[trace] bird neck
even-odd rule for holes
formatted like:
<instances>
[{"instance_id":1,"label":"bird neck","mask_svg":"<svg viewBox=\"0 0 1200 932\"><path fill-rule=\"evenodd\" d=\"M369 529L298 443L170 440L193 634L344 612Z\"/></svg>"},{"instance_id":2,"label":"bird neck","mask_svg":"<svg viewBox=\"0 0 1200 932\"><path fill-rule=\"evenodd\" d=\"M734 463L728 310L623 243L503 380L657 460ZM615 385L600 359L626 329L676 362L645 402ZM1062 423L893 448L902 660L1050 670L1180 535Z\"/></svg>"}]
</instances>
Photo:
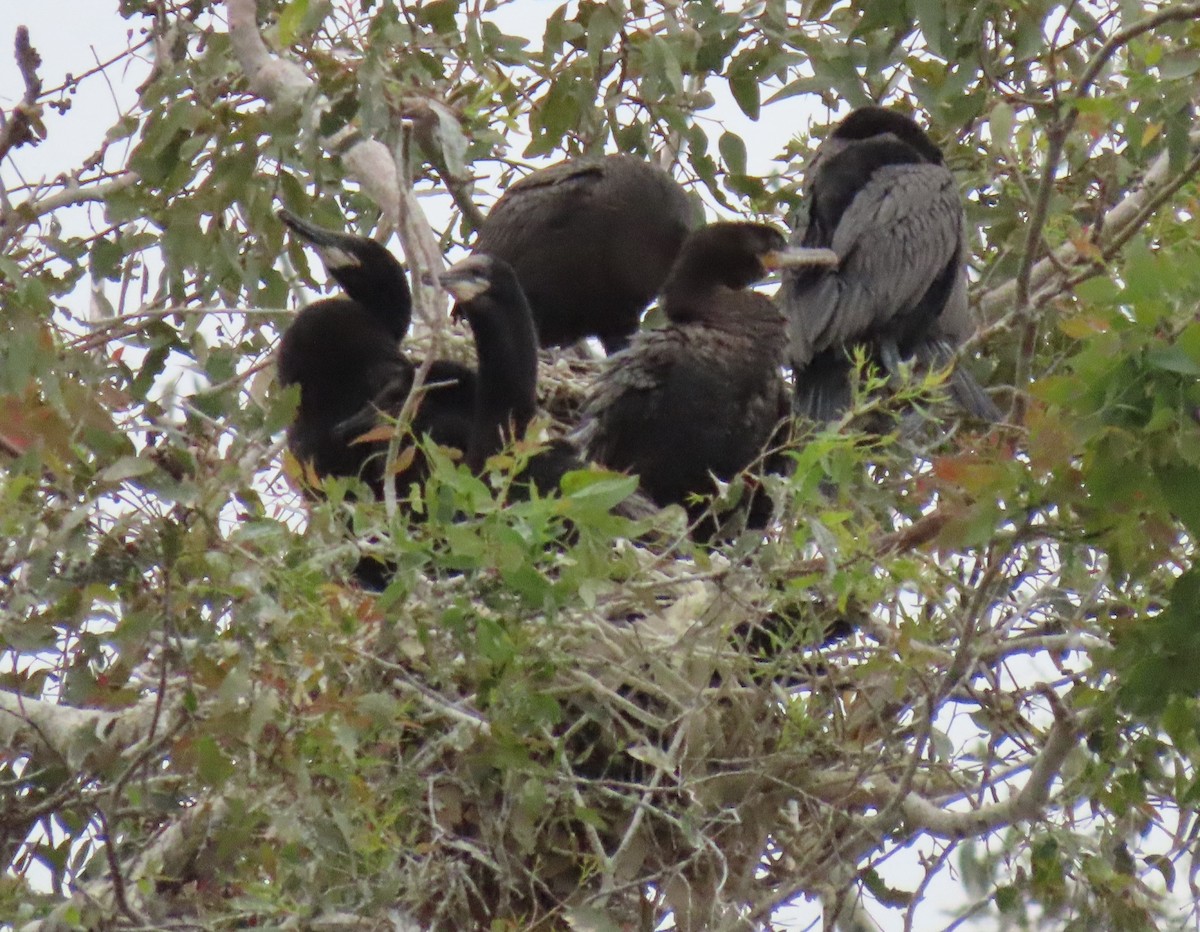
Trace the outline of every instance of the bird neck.
<instances>
[{"instance_id":1,"label":"bird neck","mask_svg":"<svg viewBox=\"0 0 1200 932\"><path fill-rule=\"evenodd\" d=\"M537 341L531 317L526 309L525 314L502 315L491 312L468 316L475 340L478 361L474 421L467 463L474 469L481 468L486 459L501 448L504 443L522 435L536 409Z\"/></svg>"},{"instance_id":2,"label":"bird neck","mask_svg":"<svg viewBox=\"0 0 1200 932\"><path fill-rule=\"evenodd\" d=\"M388 254L385 259L373 258L355 267L334 270L334 276L349 297L363 305L391 333L399 339L406 334L411 321L412 305L411 293L403 267Z\"/></svg>"}]
</instances>

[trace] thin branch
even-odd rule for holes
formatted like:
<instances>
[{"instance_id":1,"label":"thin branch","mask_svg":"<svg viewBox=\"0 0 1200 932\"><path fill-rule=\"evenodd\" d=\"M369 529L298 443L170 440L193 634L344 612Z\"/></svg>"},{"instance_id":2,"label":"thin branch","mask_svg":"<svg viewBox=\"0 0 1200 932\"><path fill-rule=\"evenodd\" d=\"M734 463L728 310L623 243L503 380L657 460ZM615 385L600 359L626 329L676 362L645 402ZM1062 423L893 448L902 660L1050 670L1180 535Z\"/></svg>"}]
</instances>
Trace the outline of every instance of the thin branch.
<instances>
[{"instance_id":1,"label":"thin branch","mask_svg":"<svg viewBox=\"0 0 1200 932\"><path fill-rule=\"evenodd\" d=\"M135 184L140 178L135 172L125 172L108 181L91 184L81 183L76 179L70 179L62 189L56 193L40 198L31 198L10 211L0 214L0 250L17 234L20 229L26 227L40 218L65 207L90 202L105 201L111 194Z\"/></svg>"}]
</instances>

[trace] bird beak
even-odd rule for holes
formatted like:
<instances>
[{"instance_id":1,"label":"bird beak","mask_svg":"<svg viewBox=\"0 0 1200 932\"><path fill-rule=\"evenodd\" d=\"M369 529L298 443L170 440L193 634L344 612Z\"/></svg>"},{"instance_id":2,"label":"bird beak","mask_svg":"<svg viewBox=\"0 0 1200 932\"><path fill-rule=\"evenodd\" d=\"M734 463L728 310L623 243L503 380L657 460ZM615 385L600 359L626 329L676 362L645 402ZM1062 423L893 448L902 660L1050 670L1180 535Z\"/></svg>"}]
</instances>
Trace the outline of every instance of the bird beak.
<instances>
[{"instance_id":1,"label":"bird beak","mask_svg":"<svg viewBox=\"0 0 1200 932\"><path fill-rule=\"evenodd\" d=\"M446 291L460 303L472 301L488 290L490 284L486 279L480 278L476 270L469 268L464 270L460 264L452 267L438 276L438 281L442 288Z\"/></svg>"},{"instance_id":2,"label":"bird beak","mask_svg":"<svg viewBox=\"0 0 1200 932\"><path fill-rule=\"evenodd\" d=\"M761 260L764 267L768 270L804 268L836 268L841 260L832 249L791 246L784 249L770 251L763 256Z\"/></svg>"},{"instance_id":3,"label":"bird beak","mask_svg":"<svg viewBox=\"0 0 1200 932\"><path fill-rule=\"evenodd\" d=\"M277 214L283 223L304 241L314 246L324 264L330 269L357 266L361 264L359 258L347 248L352 239L344 234L322 228L302 219L282 207Z\"/></svg>"}]
</instances>

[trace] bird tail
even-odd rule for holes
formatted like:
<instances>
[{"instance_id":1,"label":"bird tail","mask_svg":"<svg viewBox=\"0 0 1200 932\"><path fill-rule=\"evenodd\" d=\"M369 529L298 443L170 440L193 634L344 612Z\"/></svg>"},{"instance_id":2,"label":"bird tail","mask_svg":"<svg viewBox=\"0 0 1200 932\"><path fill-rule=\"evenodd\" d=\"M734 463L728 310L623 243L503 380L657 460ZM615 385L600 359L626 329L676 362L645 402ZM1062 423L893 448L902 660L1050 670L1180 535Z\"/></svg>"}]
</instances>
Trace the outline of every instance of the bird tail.
<instances>
[{"instance_id":1,"label":"bird tail","mask_svg":"<svg viewBox=\"0 0 1200 932\"><path fill-rule=\"evenodd\" d=\"M1003 414L978 382L967 369L956 364L946 384L951 396L956 403L971 415L987 422L996 423L1003 421ZM944 340L932 340L919 346L915 354L921 362L931 366L945 366L953 363L954 347Z\"/></svg>"},{"instance_id":2,"label":"bird tail","mask_svg":"<svg viewBox=\"0 0 1200 932\"><path fill-rule=\"evenodd\" d=\"M852 405L852 364L848 358L832 353L826 353L814 358L806 368L795 370L794 378L793 412L797 418L817 423L827 423L838 419Z\"/></svg>"}]
</instances>

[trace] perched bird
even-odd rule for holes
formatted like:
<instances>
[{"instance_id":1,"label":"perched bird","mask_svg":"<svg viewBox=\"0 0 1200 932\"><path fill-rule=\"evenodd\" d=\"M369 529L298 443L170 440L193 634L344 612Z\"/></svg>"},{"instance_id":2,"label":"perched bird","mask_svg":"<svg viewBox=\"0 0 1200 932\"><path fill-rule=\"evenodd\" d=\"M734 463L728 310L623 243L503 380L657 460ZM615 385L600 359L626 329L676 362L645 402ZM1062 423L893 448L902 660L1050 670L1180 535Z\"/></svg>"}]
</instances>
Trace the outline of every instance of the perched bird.
<instances>
[{"instance_id":1,"label":"perched bird","mask_svg":"<svg viewBox=\"0 0 1200 932\"><path fill-rule=\"evenodd\" d=\"M440 285L457 300L453 314L466 319L472 331L478 360L469 439L464 449L468 466L476 472L482 470L488 458L509 442L522 438L536 410L537 368L537 340L530 308L510 264L489 255L473 254L439 276ZM543 494L556 488L564 472L585 466L571 445L558 439L533 455L517 482L519 487L527 479Z\"/></svg>"},{"instance_id":2,"label":"perched bird","mask_svg":"<svg viewBox=\"0 0 1200 932\"><path fill-rule=\"evenodd\" d=\"M537 171L508 187L482 225L473 251L503 260L512 266L531 307L541 346L567 345L590 335L598 336L609 354L624 346L638 327L641 314L659 291L689 230L694 226L694 211L684 191L664 170L630 155L612 155L601 158L571 159Z\"/></svg>"},{"instance_id":3,"label":"perched bird","mask_svg":"<svg viewBox=\"0 0 1200 932\"><path fill-rule=\"evenodd\" d=\"M323 229L281 209L279 218L305 241L314 246L331 276L341 285L346 295L316 301L301 310L282 336L278 357L280 384L300 386L299 408L288 432L288 446L294 457L321 478L361 476L381 497L386 441L352 442L377 424L379 411L397 415L412 390L416 368L399 348L411 320L411 295L404 267L387 249L369 238ZM474 416L475 372L470 367L451 360L433 360L411 422L414 435L428 434L435 442L466 451Z\"/></svg>"},{"instance_id":4,"label":"perched bird","mask_svg":"<svg viewBox=\"0 0 1200 932\"><path fill-rule=\"evenodd\" d=\"M793 257L782 234L771 227L755 223L718 222L696 231L686 241L665 285L662 301L668 326L639 333L628 349L614 356L585 403L579 436L589 457L610 468L637 473L643 491L658 505L684 504L693 520L701 519L708 507L691 501L694 496L711 496L716 490L715 479L728 482L760 458L787 414L787 394L781 371L787 352L786 321L776 303L748 287ZM749 517L752 526L764 522L769 504L760 496ZM718 529L715 521L705 518L697 528L697 538L709 537Z\"/></svg>"},{"instance_id":5,"label":"perched bird","mask_svg":"<svg viewBox=\"0 0 1200 932\"><path fill-rule=\"evenodd\" d=\"M938 148L915 122L901 113L870 105L851 112L816 151L807 177L808 225L793 237L793 245L833 251L830 264L813 263L787 272L780 295L790 320L791 355L795 381L794 409L800 417L822 422L837 418L851 404L852 347L861 346L890 374L898 374L902 361L913 360L927 367L943 367L952 360L955 347L973 331L966 290L964 213L955 183ZM967 370L958 367L949 380L950 393L965 410L986 420L1000 420L1000 412Z\"/></svg>"},{"instance_id":6,"label":"perched bird","mask_svg":"<svg viewBox=\"0 0 1200 932\"><path fill-rule=\"evenodd\" d=\"M384 247L368 238L326 230L281 210L281 220L313 247L347 295L317 301L302 310L282 338L278 361L281 383L301 386L300 406L289 432L289 447L298 460L311 466L317 476L361 476L381 498L386 440L355 441L378 426L381 416L398 416L410 398L418 366L399 349L411 316L411 297L404 268ZM456 300L455 314L466 319L475 339L478 369L449 359L431 360L419 400L412 404L411 432L461 453L469 467L480 472L488 458L510 440L521 438L536 410L537 342L531 312L510 265L492 257L474 254L439 276L441 284ZM583 465L570 445L557 440L532 457L524 473L543 493L556 487L563 473ZM418 456L398 478L404 483L422 480L425 465Z\"/></svg>"}]
</instances>

